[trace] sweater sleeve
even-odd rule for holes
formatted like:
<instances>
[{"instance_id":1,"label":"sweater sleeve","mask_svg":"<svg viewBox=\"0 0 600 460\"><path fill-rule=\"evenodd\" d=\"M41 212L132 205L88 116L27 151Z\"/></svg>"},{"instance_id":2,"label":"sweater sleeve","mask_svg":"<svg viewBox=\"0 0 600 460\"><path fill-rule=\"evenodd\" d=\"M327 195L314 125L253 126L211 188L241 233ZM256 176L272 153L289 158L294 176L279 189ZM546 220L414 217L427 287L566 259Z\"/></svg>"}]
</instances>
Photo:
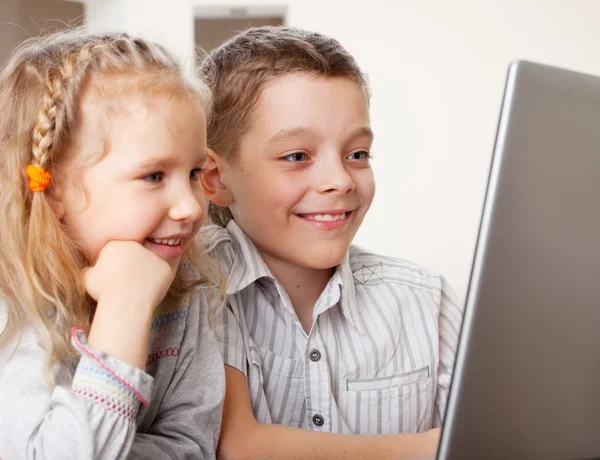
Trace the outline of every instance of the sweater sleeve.
<instances>
[{"instance_id":1,"label":"sweater sleeve","mask_svg":"<svg viewBox=\"0 0 600 460\"><path fill-rule=\"evenodd\" d=\"M20 336L0 350L0 459L117 459L126 458L135 439L136 426L135 421L141 404L147 404L152 393L153 378L144 372L87 346L87 335L80 329L72 330L72 344L82 354L71 381L69 368L63 366L57 368L57 375L60 383L50 392L43 378L43 368L46 351L39 345L35 331L27 326ZM0 304L0 330L4 329L2 308Z\"/></svg>"}]
</instances>

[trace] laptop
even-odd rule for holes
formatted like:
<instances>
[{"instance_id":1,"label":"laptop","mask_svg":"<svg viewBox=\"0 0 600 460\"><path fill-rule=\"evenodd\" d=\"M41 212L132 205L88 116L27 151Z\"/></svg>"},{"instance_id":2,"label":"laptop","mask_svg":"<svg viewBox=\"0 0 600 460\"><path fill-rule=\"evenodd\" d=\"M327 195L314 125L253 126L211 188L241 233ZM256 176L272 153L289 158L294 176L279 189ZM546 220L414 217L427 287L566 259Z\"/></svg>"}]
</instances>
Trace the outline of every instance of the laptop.
<instances>
[{"instance_id":1,"label":"laptop","mask_svg":"<svg viewBox=\"0 0 600 460\"><path fill-rule=\"evenodd\" d=\"M600 78L530 62L514 62L509 69L484 208L467 297L464 320L437 460L497 459L581 459L600 458Z\"/></svg>"}]
</instances>

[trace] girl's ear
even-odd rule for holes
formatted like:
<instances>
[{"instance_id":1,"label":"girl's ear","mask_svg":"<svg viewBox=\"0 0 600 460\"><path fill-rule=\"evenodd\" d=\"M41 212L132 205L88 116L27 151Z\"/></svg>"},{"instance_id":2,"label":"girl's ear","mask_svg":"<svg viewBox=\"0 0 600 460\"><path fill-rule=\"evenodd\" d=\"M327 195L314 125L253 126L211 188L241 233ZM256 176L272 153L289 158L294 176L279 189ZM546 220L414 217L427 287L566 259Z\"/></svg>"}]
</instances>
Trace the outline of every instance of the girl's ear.
<instances>
[{"instance_id":1,"label":"girl's ear","mask_svg":"<svg viewBox=\"0 0 600 460\"><path fill-rule=\"evenodd\" d=\"M214 150L208 148L208 157L202 169L200 178L205 194L210 201L221 207L228 207L233 204L234 201L232 196L226 185L222 182L222 175L226 165L225 161L218 156Z\"/></svg>"}]
</instances>

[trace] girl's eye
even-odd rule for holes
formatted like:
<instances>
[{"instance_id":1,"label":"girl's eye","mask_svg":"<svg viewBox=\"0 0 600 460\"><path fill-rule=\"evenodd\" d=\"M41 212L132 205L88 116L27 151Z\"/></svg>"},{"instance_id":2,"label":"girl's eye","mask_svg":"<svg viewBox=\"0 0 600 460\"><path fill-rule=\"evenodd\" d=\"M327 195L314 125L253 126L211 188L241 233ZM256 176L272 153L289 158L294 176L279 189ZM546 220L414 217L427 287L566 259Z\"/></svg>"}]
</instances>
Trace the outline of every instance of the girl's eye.
<instances>
[{"instance_id":1,"label":"girl's eye","mask_svg":"<svg viewBox=\"0 0 600 460\"><path fill-rule=\"evenodd\" d=\"M161 172L156 172L147 175L143 177L143 180L153 183L157 183L161 181L163 177L163 173Z\"/></svg>"},{"instance_id":2,"label":"girl's eye","mask_svg":"<svg viewBox=\"0 0 600 460\"><path fill-rule=\"evenodd\" d=\"M196 181L200 179L200 174L202 170L201 168L196 168L190 171L190 179Z\"/></svg>"},{"instance_id":3,"label":"girl's eye","mask_svg":"<svg viewBox=\"0 0 600 460\"><path fill-rule=\"evenodd\" d=\"M294 152L284 157L285 160L293 162L301 162L307 160L308 157L306 153L300 152Z\"/></svg>"},{"instance_id":4,"label":"girl's eye","mask_svg":"<svg viewBox=\"0 0 600 460\"><path fill-rule=\"evenodd\" d=\"M371 157L370 152L366 151L356 151L358 152L354 152L348 156L348 159L353 160L365 160L370 158Z\"/></svg>"}]
</instances>

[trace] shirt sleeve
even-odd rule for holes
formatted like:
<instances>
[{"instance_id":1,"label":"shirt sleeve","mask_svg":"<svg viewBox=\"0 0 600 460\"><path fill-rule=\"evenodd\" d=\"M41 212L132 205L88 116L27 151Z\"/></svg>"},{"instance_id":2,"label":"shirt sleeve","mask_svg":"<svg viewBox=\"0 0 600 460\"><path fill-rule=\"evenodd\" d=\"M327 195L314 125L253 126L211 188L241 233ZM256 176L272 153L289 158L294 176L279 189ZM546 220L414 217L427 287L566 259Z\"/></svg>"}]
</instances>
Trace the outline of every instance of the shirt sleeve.
<instances>
[{"instance_id":1,"label":"shirt sleeve","mask_svg":"<svg viewBox=\"0 0 600 460\"><path fill-rule=\"evenodd\" d=\"M70 384L59 384L50 392L43 378L43 367L46 355L45 350L39 345L35 331L30 327L26 327L19 339L0 349L0 458L21 459L121 459L126 457L134 440L136 428L135 420L141 404L147 404L153 389L153 378L144 372L109 356L104 352L88 347L86 334L80 328L72 331L72 344L82 354ZM63 366L58 369L58 377L65 381L69 381L69 370Z\"/></svg>"},{"instance_id":2,"label":"shirt sleeve","mask_svg":"<svg viewBox=\"0 0 600 460\"><path fill-rule=\"evenodd\" d=\"M215 336L208 323L207 303L203 294L195 293L190 296L190 303L181 350L170 384L160 404L159 412L149 429L144 433L137 433L129 458L136 459L160 459L164 458L183 459L215 459L220 427L225 389L225 378L223 364L218 348Z\"/></svg>"},{"instance_id":3,"label":"shirt sleeve","mask_svg":"<svg viewBox=\"0 0 600 460\"><path fill-rule=\"evenodd\" d=\"M244 336L239 322L228 303L218 313L215 318L215 325L214 329L224 363L237 369L243 373L248 379L247 359L247 355Z\"/></svg>"},{"instance_id":4,"label":"shirt sleeve","mask_svg":"<svg viewBox=\"0 0 600 460\"><path fill-rule=\"evenodd\" d=\"M452 289L448 285L445 279L442 279L439 316L438 320L439 324L439 352L438 381L435 399L434 416L434 427L438 427L442 425L446 410L447 402L461 328L462 323L464 306Z\"/></svg>"}]
</instances>

